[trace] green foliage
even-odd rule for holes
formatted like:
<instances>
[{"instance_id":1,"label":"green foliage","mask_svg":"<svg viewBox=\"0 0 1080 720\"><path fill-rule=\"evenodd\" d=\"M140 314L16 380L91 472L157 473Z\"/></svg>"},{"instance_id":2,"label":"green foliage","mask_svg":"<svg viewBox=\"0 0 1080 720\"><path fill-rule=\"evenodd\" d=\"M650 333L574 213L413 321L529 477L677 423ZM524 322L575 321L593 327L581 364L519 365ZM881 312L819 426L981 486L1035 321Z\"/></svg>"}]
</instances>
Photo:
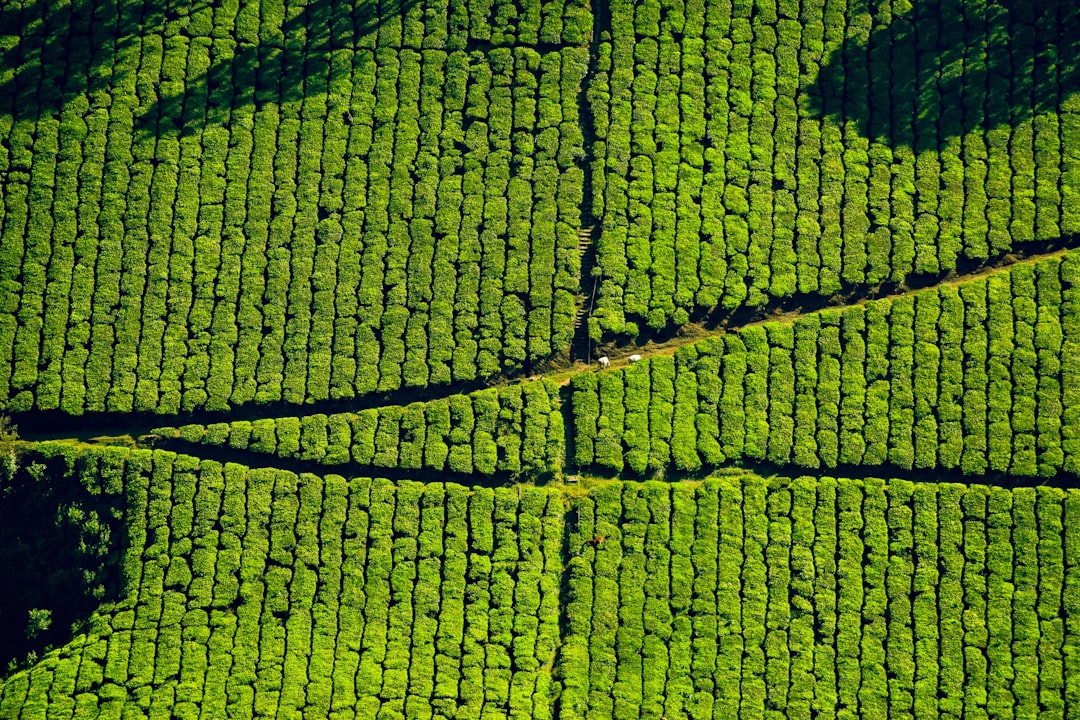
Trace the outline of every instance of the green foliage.
<instances>
[{"instance_id":1,"label":"green foliage","mask_svg":"<svg viewBox=\"0 0 1080 720\"><path fill-rule=\"evenodd\" d=\"M1054 476L1065 463L1072 436L1073 414L1062 402L1074 379L1073 362L1061 353L1075 331L1071 255L1030 263L1020 263L984 278L805 316L794 322L767 322L680 347L673 357L661 354L625 368L575 375L571 381L576 465L653 475L672 469L694 473L705 464L765 460L775 466L836 467L889 465L906 470L958 469L969 477L988 472ZM1032 299L1039 291L1049 299L1040 306Z\"/></svg>"},{"instance_id":2,"label":"green foliage","mask_svg":"<svg viewBox=\"0 0 1080 720\"><path fill-rule=\"evenodd\" d=\"M13 476L18 467L18 429L7 416L0 415L0 480L7 481Z\"/></svg>"},{"instance_id":3,"label":"green foliage","mask_svg":"<svg viewBox=\"0 0 1080 720\"><path fill-rule=\"evenodd\" d=\"M1075 42L1062 36L1080 31L1075 12L1059 18L1052 8L950 0L923 7L916 3L891 4L886 10L860 5L719 2L694 4L616 0L609 4L610 34L600 38L588 100L596 139L592 207L603 228L597 246L600 282L592 330L595 340L634 335L642 322L655 329L682 326L698 313L759 307L799 295L813 303L855 290L923 275L944 276L965 261L979 263L1004 256L1029 240L1054 242L1076 223L1078 157L1064 150L1075 131L1076 109L1051 99L1076 93ZM877 457L880 445L861 446L841 425L840 454ZM1041 74L1032 58L1048 47L1049 74ZM907 450L891 452L890 462L908 465ZM862 393L855 387L851 413Z\"/></svg>"},{"instance_id":4,"label":"green foliage","mask_svg":"<svg viewBox=\"0 0 1080 720\"><path fill-rule=\"evenodd\" d=\"M193 444L222 445L330 466L354 465L429 471L449 470L459 474L561 475L566 456L560 389L551 381L536 381L426 402L416 402L406 407L390 406L353 413L318 414L247 421L155 429L157 435Z\"/></svg>"},{"instance_id":5,"label":"green foliage","mask_svg":"<svg viewBox=\"0 0 1080 720\"><path fill-rule=\"evenodd\" d=\"M26 628L26 635L28 639L34 639L40 634L50 629L52 622L52 614L51 610L39 608L34 608L29 610L29 617Z\"/></svg>"},{"instance_id":6,"label":"green foliage","mask_svg":"<svg viewBox=\"0 0 1080 720\"><path fill-rule=\"evenodd\" d=\"M692 484L610 482L583 492L524 486L492 488L253 470L156 450L87 449L39 443L26 460L42 480L76 479L94 497L124 498L107 516L124 528L102 536L85 502L66 511L98 558L122 571L121 592L106 596L70 641L14 670L0 686L0 709L48 709L146 698L149 709L184 713L184 706L233 708L238 697L275 712L287 708L392 708L403 703L450 716L487 707L493 717L633 716L642 710L673 715L747 707L762 716L773 706L797 716L872 706L875 714L960 715L971 705L993 711L1050 706L1063 715L1071 698L1077 579L1072 562L1078 505L1075 491L895 481L771 477L731 474ZM34 604L21 612L46 636L58 626L57 610ZM535 386L521 395L525 409L539 397ZM318 676L332 681L316 691L310 682ZM408 408L388 416L405 425ZM14 629L26 641L26 622Z\"/></svg>"},{"instance_id":7,"label":"green foliage","mask_svg":"<svg viewBox=\"0 0 1080 720\"><path fill-rule=\"evenodd\" d=\"M1080 501L1074 489L1011 486L1071 478L1080 465L1080 253L1067 251L952 282L952 274L1072 238L1080 228L1080 105L1076 96L1077 11L1066 3L974 2L840 4L811 0L614 0L597 7L581 0L421 0L415 3L75 3L3 6L0 87L0 394L8 412L184 417L154 431L157 450L22 441L0 415L1 637L0 717L557 718L1069 718L1080 701ZM698 321L713 336L612 369L572 373L568 384L515 378L575 359L579 322L599 349L649 328L645 341ZM285 467L385 475L350 479L217 462L232 451ZM791 467L856 474L860 479L780 477ZM996 486L931 482L946 471ZM772 311L840 305L789 319ZM583 476L580 488L561 487L565 470ZM901 470L920 482L869 477ZM468 394L437 393L438 387L484 387Z\"/></svg>"},{"instance_id":8,"label":"green foliage","mask_svg":"<svg viewBox=\"0 0 1080 720\"><path fill-rule=\"evenodd\" d=\"M34 52L16 52L0 85L4 217L0 320L0 396L11 410L59 410L65 413L219 411L253 403L310 403L509 374L563 352L572 338L581 267L577 243L585 185L578 95L588 70L593 12L583 2L478 2L364 3L350 14L315 0L293 7L257 2L218 13L204 6L173 13L138 2L98 18L104 4L91 0L68 12L42 6L37 14L5 13L5 38L33 38ZM257 83L267 72L281 82Z\"/></svg>"}]
</instances>

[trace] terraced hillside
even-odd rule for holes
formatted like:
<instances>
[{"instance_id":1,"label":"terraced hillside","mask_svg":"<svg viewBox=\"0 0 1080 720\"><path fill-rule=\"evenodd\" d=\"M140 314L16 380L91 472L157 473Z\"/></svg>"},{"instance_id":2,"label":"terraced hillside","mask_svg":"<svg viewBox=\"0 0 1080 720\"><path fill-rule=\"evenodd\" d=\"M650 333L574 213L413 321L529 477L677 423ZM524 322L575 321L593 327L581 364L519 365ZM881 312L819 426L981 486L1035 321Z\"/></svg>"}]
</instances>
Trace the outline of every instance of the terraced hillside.
<instances>
[{"instance_id":1,"label":"terraced hillside","mask_svg":"<svg viewBox=\"0 0 1080 720\"><path fill-rule=\"evenodd\" d=\"M612 3L597 13L576 3L559 3L235 2L187 6L155 0L118 4L79 1L2 6L4 74L0 80L4 303L0 309L0 394L13 412L58 409L67 414L219 410L266 403L300 404L511 375L568 355L578 311L596 340L802 298L809 300L973 267L1035 243L1067 243L1077 232L1080 120L1075 61L1080 14L1069 2L984 4L982 0L834 5L814 2ZM585 246L595 281L580 279L582 233L598 240Z\"/></svg>"},{"instance_id":2,"label":"terraced hillside","mask_svg":"<svg viewBox=\"0 0 1080 720\"><path fill-rule=\"evenodd\" d=\"M103 486L117 496L125 528L119 565L123 589L116 601L96 609L73 639L3 684L0 708L3 716L173 717L692 717L845 715L939 717L1012 712L1071 717L1080 678L1075 650L1080 630L1080 496L1074 491L923 482L731 475L698 483L612 483L566 497L558 488L469 488L453 483L415 483L258 470L159 451L91 450L44 444L33 458L54 472L50 481Z\"/></svg>"},{"instance_id":3,"label":"terraced hillside","mask_svg":"<svg viewBox=\"0 0 1080 720\"><path fill-rule=\"evenodd\" d=\"M211 3L0 0L0 404L0 422L0 718L537 718L598 720L742 718L1054 719L1080 716L1080 36L1080 8L1066 1L563 0L223 0Z\"/></svg>"},{"instance_id":4,"label":"terraced hillside","mask_svg":"<svg viewBox=\"0 0 1080 720\"><path fill-rule=\"evenodd\" d=\"M559 375L425 401L345 412L156 428L159 442L190 452L241 452L249 462L298 461L370 472L420 471L510 478L560 476L568 466L606 474L687 474L742 461L850 471L883 466L895 471L956 471L975 478L997 473L1002 479L1075 477L1080 453L1080 250L1015 265L978 277L892 297L739 327L649 353L632 366Z\"/></svg>"},{"instance_id":5,"label":"terraced hillside","mask_svg":"<svg viewBox=\"0 0 1080 720\"><path fill-rule=\"evenodd\" d=\"M592 211L604 219L598 254L602 280L592 332L635 334L641 329L799 296L810 298L881 283L897 283L983 262L1034 241L1053 241L1080 231L1080 205L1075 194L1080 172L1080 104L1077 98L1080 15L1074 3L948 0L885 2L626 2L610 2L611 33L599 49L596 81L589 87L596 123Z\"/></svg>"}]
</instances>

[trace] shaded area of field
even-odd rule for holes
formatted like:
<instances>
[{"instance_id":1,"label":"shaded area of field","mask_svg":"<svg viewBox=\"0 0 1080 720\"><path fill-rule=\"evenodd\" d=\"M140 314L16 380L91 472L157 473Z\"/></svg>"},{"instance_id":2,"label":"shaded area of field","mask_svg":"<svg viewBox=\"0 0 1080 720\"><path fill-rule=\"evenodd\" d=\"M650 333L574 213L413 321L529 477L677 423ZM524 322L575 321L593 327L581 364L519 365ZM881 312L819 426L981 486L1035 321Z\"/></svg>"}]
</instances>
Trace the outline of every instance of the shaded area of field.
<instances>
[{"instance_id":1,"label":"shaded area of field","mask_svg":"<svg viewBox=\"0 0 1080 720\"><path fill-rule=\"evenodd\" d=\"M71 3L31 2L22 7L0 6L0 27L8 34L0 35L0 66L10 70L0 77L0 110L18 119L31 120L59 113L65 104L88 93L108 93L135 83L142 97L160 81L160 97L139 116L141 128L153 134L179 130L197 131L201 124L226 122L237 105L302 100L308 75L316 71L315 65L306 63L306 56L327 56L336 49L354 48L390 18L400 18L417 0L359 0L355 3L315 0L260 19L257 6L247 5L235 17L235 36L226 44L215 44L215 55L207 69L163 67L162 77L130 76L135 65L119 61L124 55L152 52L155 45L188 42L217 35L215 13L227 12L209 2L186 3L161 0L109 3L92 0L75 0Z\"/></svg>"},{"instance_id":2,"label":"shaded area of field","mask_svg":"<svg viewBox=\"0 0 1080 720\"><path fill-rule=\"evenodd\" d=\"M360 0L355 7L329 0L315 0L284 19L279 30L274 28L271 41L238 42L232 55L214 61L208 70L169 91L163 92L156 103L143 114L142 122L152 133L157 122L157 132L168 131L179 121L182 130L198 130L200 124L226 124L236 106L260 106L266 103L301 103L307 94L326 92L326 77L332 53L338 50L355 50L359 44L374 45L373 38L366 42L388 20L400 17L419 0ZM201 116L205 98L213 100L219 92L223 96L205 104L205 117Z\"/></svg>"},{"instance_id":3,"label":"shaded area of field","mask_svg":"<svg viewBox=\"0 0 1080 720\"><path fill-rule=\"evenodd\" d=\"M896 146L905 145L918 152L937 149L949 140L976 130L986 131L1005 126L1011 127L1042 113L1058 113L1064 100L1080 90L1080 13L1070 0L1003 0L997 1L935 0L916 3L914 10L890 17L877 7L851 26L844 44L830 55L803 99L814 112L838 122L855 121L862 136Z\"/></svg>"},{"instance_id":4,"label":"shaded area of field","mask_svg":"<svg viewBox=\"0 0 1080 720\"><path fill-rule=\"evenodd\" d=\"M0 615L0 671L11 661L22 661L29 652L39 653L47 647L65 643L74 628L99 605L117 598L121 590L119 558L124 531L122 523L122 488L119 479L94 466L90 473L84 457L74 463L83 470L76 476L65 458L55 457L47 459L34 455L11 477L0 477ZM37 611L38 621L32 622L31 611Z\"/></svg>"}]
</instances>

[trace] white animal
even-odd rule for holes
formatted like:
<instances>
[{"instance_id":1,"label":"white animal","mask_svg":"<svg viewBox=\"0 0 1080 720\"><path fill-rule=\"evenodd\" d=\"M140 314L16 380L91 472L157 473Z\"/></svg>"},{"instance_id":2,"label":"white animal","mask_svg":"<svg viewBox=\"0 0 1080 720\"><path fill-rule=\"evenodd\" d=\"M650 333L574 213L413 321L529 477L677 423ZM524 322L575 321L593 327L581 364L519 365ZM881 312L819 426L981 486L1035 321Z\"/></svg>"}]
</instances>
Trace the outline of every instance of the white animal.
<instances>
[{"instance_id":1,"label":"white animal","mask_svg":"<svg viewBox=\"0 0 1080 720\"><path fill-rule=\"evenodd\" d=\"M601 368L608 368L610 365L610 361L607 356L603 356L598 359L598 362Z\"/></svg>"},{"instance_id":2,"label":"white animal","mask_svg":"<svg viewBox=\"0 0 1080 720\"><path fill-rule=\"evenodd\" d=\"M632 364L637 362L641 360L642 356L639 354L633 354L628 357L628 361Z\"/></svg>"}]
</instances>

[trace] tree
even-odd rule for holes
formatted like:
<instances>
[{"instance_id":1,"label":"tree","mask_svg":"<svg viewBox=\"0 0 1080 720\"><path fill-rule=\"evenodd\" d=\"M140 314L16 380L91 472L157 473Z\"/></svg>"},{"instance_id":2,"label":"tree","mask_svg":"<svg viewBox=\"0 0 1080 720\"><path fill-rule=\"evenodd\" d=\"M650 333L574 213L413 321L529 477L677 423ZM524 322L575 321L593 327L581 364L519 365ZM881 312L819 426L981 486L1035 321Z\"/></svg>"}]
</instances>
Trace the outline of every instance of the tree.
<instances>
[{"instance_id":1,"label":"tree","mask_svg":"<svg viewBox=\"0 0 1080 720\"><path fill-rule=\"evenodd\" d=\"M18 438L17 428L7 416L0 416L0 480L10 480L13 476L18 467Z\"/></svg>"},{"instance_id":2,"label":"tree","mask_svg":"<svg viewBox=\"0 0 1080 720\"><path fill-rule=\"evenodd\" d=\"M39 608L34 608L29 610L29 618L26 630L27 637L31 639L35 638L41 633L45 632L51 627L52 619L52 614L51 610Z\"/></svg>"}]
</instances>

